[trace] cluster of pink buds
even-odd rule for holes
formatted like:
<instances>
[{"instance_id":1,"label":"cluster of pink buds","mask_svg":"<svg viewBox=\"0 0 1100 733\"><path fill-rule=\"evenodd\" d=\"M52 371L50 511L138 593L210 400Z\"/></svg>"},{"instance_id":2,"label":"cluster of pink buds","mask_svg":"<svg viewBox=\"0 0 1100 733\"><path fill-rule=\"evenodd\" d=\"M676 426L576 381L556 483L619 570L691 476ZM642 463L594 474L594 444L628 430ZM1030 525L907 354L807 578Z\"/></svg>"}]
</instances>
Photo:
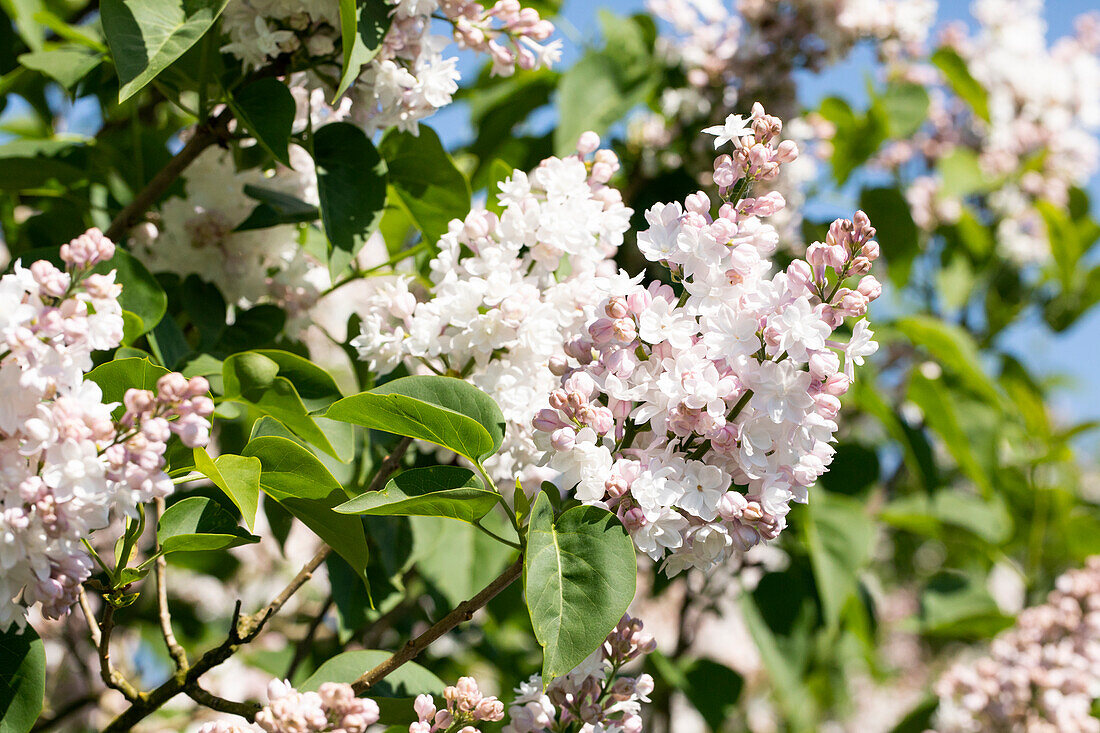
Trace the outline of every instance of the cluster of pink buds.
<instances>
[{"instance_id":1,"label":"cluster of pink buds","mask_svg":"<svg viewBox=\"0 0 1100 733\"><path fill-rule=\"evenodd\" d=\"M798 152L797 144L791 140L779 140L783 125L779 118L766 114L761 104L755 103L749 120L745 120L739 115L730 115L722 125L705 128L704 133L716 135L715 149L730 141L734 147L733 155L721 155L714 162L714 181L719 187L720 196L726 197L728 191L740 181L746 186L754 182L774 179L778 174L782 164L790 162L797 158Z\"/></svg>"},{"instance_id":2,"label":"cluster of pink buds","mask_svg":"<svg viewBox=\"0 0 1100 733\"><path fill-rule=\"evenodd\" d=\"M484 696L473 677L461 677L455 685L446 687L443 696L446 702L445 709L437 710L433 697L427 694L421 694L415 699L414 708L418 716L418 721L409 725L409 733L432 733L454 729L462 733L478 733L478 728L473 724L481 722L496 722L503 719L504 709L503 703L493 696Z\"/></svg>"},{"instance_id":3,"label":"cluster of pink buds","mask_svg":"<svg viewBox=\"0 0 1100 733\"><path fill-rule=\"evenodd\" d=\"M516 698L508 711L510 720L505 733L540 733L544 731L574 732L585 731L620 731L624 733L642 733L641 703L649 701L649 694L654 690L654 680L647 674L631 677L618 674L624 665L655 650L656 645L651 635L644 631L642 621L626 615L609 635L600 649L569 674L551 681L544 691L541 677L537 674L516 688Z\"/></svg>"},{"instance_id":4,"label":"cluster of pink buds","mask_svg":"<svg viewBox=\"0 0 1100 733\"><path fill-rule=\"evenodd\" d=\"M511 76L517 67L528 70L556 62L560 53L559 44L543 44L554 33L554 25L541 17L536 9L522 7L519 0L498 0L488 11L479 3L466 0L442 0L439 8L451 21L454 27L454 36L460 47L489 54L493 62L492 73L496 75ZM502 38L512 42L510 47L501 42Z\"/></svg>"},{"instance_id":5,"label":"cluster of pink buds","mask_svg":"<svg viewBox=\"0 0 1100 733\"><path fill-rule=\"evenodd\" d=\"M76 269L83 269L111 259L114 255L115 249L114 243L109 239L97 228L92 228L68 243L60 246L60 257L68 265Z\"/></svg>"},{"instance_id":6,"label":"cluster of pink buds","mask_svg":"<svg viewBox=\"0 0 1100 733\"><path fill-rule=\"evenodd\" d=\"M830 226L825 242L814 242L808 248L805 261L796 260L788 270L790 276L807 278L823 303L828 304L827 316L831 316L834 326L840 325L845 317L861 317L866 314L870 303L881 295L882 286L874 276L867 274L880 253L879 245L874 239L876 232L865 213L858 211L852 220L838 219ZM848 277L861 277L855 290L841 285Z\"/></svg>"},{"instance_id":7,"label":"cluster of pink buds","mask_svg":"<svg viewBox=\"0 0 1100 733\"><path fill-rule=\"evenodd\" d=\"M266 733L363 733L379 719L379 707L373 700L357 698L349 684L328 682L321 685L317 691L298 692L287 681L273 680L268 687L268 705L256 715L255 723Z\"/></svg>"},{"instance_id":8,"label":"cluster of pink buds","mask_svg":"<svg viewBox=\"0 0 1100 733\"><path fill-rule=\"evenodd\" d=\"M185 378L179 372L163 375L157 382L157 392L139 389L128 389L124 396L125 412L119 422L118 437L101 453L105 462L108 480L116 483L120 505L126 511L132 511L133 506L168 494L172 488L171 480L163 473L164 455L169 439L174 432L188 448L200 447L208 444L214 404L208 395L210 385L204 377Z\"/></svg>"}]
</instances>

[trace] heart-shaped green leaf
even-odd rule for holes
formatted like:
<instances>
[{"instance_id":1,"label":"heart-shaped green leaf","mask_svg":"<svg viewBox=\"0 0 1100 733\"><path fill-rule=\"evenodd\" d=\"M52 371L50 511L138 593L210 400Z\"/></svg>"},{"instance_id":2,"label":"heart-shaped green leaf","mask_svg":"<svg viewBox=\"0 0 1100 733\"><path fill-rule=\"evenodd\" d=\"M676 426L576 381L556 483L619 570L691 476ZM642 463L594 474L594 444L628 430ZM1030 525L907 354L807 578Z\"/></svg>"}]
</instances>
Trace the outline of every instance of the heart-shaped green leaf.
<instances>
[{"instance_id":1,"label":"heart-shaped green leaf","mask_svg":"<svg viewBox=\"0 0 1100 733\"><path fill-rule=\"evenodd\" d=\"M532 504L524 569L525 596L536 638L544 649L543 680L547 682L569 672L600 646L606 637L617 625L634 597L637 571L633 542L613 514L597 507L579 505L568 510L555 520L551 501L541 492Z\"/></svg>"}]
</instances>

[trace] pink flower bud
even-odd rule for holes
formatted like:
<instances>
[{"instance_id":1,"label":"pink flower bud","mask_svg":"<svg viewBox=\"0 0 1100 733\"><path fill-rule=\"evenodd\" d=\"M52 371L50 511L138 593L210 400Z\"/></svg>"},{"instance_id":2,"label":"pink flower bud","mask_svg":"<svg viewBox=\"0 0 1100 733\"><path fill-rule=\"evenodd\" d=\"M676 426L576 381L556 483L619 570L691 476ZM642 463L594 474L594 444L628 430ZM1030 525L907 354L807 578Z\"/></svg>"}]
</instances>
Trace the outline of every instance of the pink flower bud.
<instances>
[{"instance_id":1,"label":"pink flower bud","mask_svg":"<svg viewBox=\"0 0 1100 733\"><path fill-rule=\"evenodd\" d=\"M862 294L870 301L877 299L882 294L882 287L878 280L873 275L867 275L860 280L857 289Z\"/></svg>"},{"instance_id":2,"label":"pink flower bud","mask_svg":"<svg viewBox=\"0 0 1100 733\"><path fill-rule=\"evenodd\" d=\"M846 393L850 386L850 382L847 376L841 372L839 372L829 377L822 386L822 392L839 397Z\"/></svg>"},{"instance_id":3,"label":"pink flower bud","mask_svg":"<svg viewBox=\"0 0 1100 733\"><path fill-rule=\"evenodd\" d=\"M598 134L592 131L585 131L580 136L577 145L577 151L579 155L583 157L593 153L599 148L600 142L600 138Z\"/></svg>"},{"instance_id":4,"label":"pink flower bud","mask_svg":"<svg viewBox=\"0 0 1100 733\"><path fill-rule=\"evenodd\" d=\"M709 216L711 205L710 199L704 191L698 191L687 196L685 200L685 209L689 212L695 213L705 217Z\"/></svg>"},{"instance_id":5,"label":"pink flower bud","mask_svg":"<svg viewBox=\"0 0 1100 733\"><path fill-rule=\"evenodd\" d=\"M728 491L720 497L717 506L717 510L721 518L726 521L732 521L740 519L747 505L747 500L743 495L735 491Z\"/></svg>"},{"instance_id":6,"label":"pink flower bud","mask_svg":"<svg viewBox=\"0 0 1100 733\"><path fill-rule=\"evenodd\" d=\"M562 427L553 431L551 435L551 444L556 452L568 452L575 446L576 433L574 429L570 427Z\"/></svg>"},{"instance_id":7,"label":"pink flower bud","mask_svg":"<svg viewBox=\"0 0 1100 733\"><path fill-rule=\"evenodd\" d=\"M617 319L625 318L630 313L626 299L620 296L616 296L608 301L604 308L605 312L610 318Z\"/></svg>"},{"instance_id":8,"label":"pink flower bud","mask_svg":"<svg viewBox=\"0 0 1100 733\"><path fill-rule=\"evenodd\" d=\"M544 408L538 412L532 422L533 427L537 430L544 432L551 432L563 426L563 423L557 411Z\"/></svg>"},{"instance_id":9,"label":"pink flower bud","mask_svg":"<svg viewBox=\"0 0 1100 733\"><path fill-rule=\"evenodd\" d=\"M864 244L860 251L860 255L873 262L875 260L880 256L880 248L878 242L873 240Z\"/></svg>"}]
</instances>

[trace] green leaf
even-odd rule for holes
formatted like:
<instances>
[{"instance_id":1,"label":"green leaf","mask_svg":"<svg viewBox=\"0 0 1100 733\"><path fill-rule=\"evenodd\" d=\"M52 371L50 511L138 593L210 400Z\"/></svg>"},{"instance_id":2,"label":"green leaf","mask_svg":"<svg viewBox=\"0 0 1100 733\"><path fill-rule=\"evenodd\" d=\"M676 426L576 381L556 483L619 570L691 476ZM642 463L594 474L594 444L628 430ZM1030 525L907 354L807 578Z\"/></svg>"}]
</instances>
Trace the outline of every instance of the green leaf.
<instances>
[{"instance_id":1,"label":"green leaf","mask_svg":"<svg viewBox=\"0 0 1100 733\"><path fill-rule=\"evenodd\" d=\"M253 407L261 413L276 418L304 440L337 458L343 460L332 440L310 414L310 406L321 407L340 394L330 376L318 367L295 355L274 350L243 352L229 356L223 363L224 398ZM305 391L304 398L295 384L300 383Z\"/></svg>"},{"instance_id":2,"label":"green leaf","mask_svg":"<svg viewBox=\"0 0 1100 733\"><path fill-rule=\"evenodd\" d=\"M930 100L927 92L922 85L913 83L889 83L881 95L875 97L874 104L879 105L886 119L889 137L896 139L904 139L913 135L921 126L927 117Z\"/></svg>"},{"instance_id":3,"label":"green leaf","mask_svg":"<svg viewBox=\"0 0 1100 733\"><path fill-rule=\"evenodd\" d=\"M157 526L157 539L162 553L222 550L259 542L261 539L238 527L236 519L216 502L206 497L189 497L176 502L166 509Z\"/></svg>"},{"instance_id":4,"label":"green leaf","mask_svg":"<svg viewBox=\"0 0 1100 733\"><path fill-rule=\"evenodd\" d=\"M860 207L868 216L876 228L878 241L886 243L883 253L891 281L898 287L902 287L908 282L913 262L921 251L919 230L912 218L911 209L902 192L896 188L870 188L862 190L860 197Z\"/></svg>"},{"instance_id":5,"label":"green leaf","mask_svg":"<svg viewBox=\"0 0 1100 733\"><path fill-rule=\"evenodd\" d=\"M127 390L132 388L156 391L156 382L163 376L169 373L164 367L154 364L147 358L130 357L106 362L88 372L85 378L100 386L103 403L121 403ZM126 409L121 405L113 411L118 417Z\"/></svg>"},{"instance_id":6,"label":"green leaf","mask_svg":"<svg viewBox=\"0 0 1100 733\"><path fill-rule=\"evenodd\" d=\"M240 511L249 531L253 530L259 500L261 464L257 458L226 454L212 460L204 448L194 448L194 456L196 469L208 478L230 498Z\"/></svg>"},{"instance_id":7,"label":"green leaf","mask_svg":"<svg viewBox=\"0 0 1100 733\"><path fill-rule=\"evenodd\" d=\"M250 197L260 202L244 221L236 227L233 231L246 231L271 227L283 224L294 224L314 222L321 216L318 207L285 193L264 188L247 183L242 190Z\"/></svg>"},{"instance_id":8,"label":"green leaf","mask_svg":"<svg viewBox=\"0 0 1100 733\"><path fill-rule=\"evenodd\" d=\"M157 280L141 262L120 247L116 247L115 255L110 260L100 263L93 268L93 273L106 274L114 269L116 281L122 285L122 292L119 297L119 302L125 313L133 314L138 319L134 325L126 324L124 341L129 344L139 336L150 331L157 326L167 311L167 296Z\"/></svg>"},{"instance_id":9,"label":"green leaf","mask_svg":"<svg viewBox=\"0 0 1100 733\"><path fill-rule=\"evenodd\" d=\"M996 180L982 171L976 153L964 148L958 148L939 160L936 167L937 177L941 186L936 194L942 198L962 198L973 194L992 190L996 185Z\"/></svg>"},{"instance_id":10,"label":"green leaf","mask_svg":"<svg viewBox=\"0 0 1100 733\"><path fill-rule=\"evenodd\" d=\"M836 132L832 140L833 150L831 158L831 164L835 181L841 185L847 181L853 171L870 158L877 150L886 137L888 124L881 107L871 106L866 113L857 114L846 101L838 97L828 97L822 101L818 113L835 126Z\"/></svg>"},{"instance_id":11,"label":"green leaf","mask_svg":"<svg viewBox=\"0 0 1100 733\"><path fill-rule=\"evenodd\" d=\"M118 101L123 102L145 86L196 43L214 23L227 4L229 0L103 0L100 4L100 15L107 41L122 84Z\"/></svg>"},{"instance_id":12,"label":"green leaf","mask_svg":"<svg viewBox=\"0 0 1100 733\"><path fill-rule=\"evenodd\" d=\"M408 211L415 224L427 240L434 243L445 233L451 220L464 218L470 210L471 194L470 184L443 147L436 133L429 127L421 125L418 135L395 129L388 132L379 144L379 150L386 161L389 172L389 181L401 202Z\"/></svg>"},{"instance_id":13,"label":"green leaf","mask_svg":"<svg viewBox=\"0 0 1100 733\"><path fill-rule=\"evenodd\" d=\"M438 517L417 516L409 519L413 537L413 562L418 574L431 584L443 597L451 608L470 598L486 585L514 560L516 554L513 549L493 539L469 524ZM481 520L485 526L502 536L513 536L511 526L500 514L490 513Z\"/></svg>"},{"instance_id":14,"label":"green leaf","mask_svg":"<svg viewBox=\"0 0 1100 733\"><path fill-rule=\"evenodd\" d=\"M990 120L987 92L977 80L971 75L966 63L955 50L943 46L931 56L932 63L939 68L952 90L969 105L976 115L987 122Z\"/></svg>"},{"instance_id":15,"label":"green leaf","mask_svg":"<svg viewBox=\"0 0 1100 733\"><path fill-rule=\"evenodd\" d=\"M683 674L685 684L682 690L684 694L703 717L712 731L722 731L724 723L735 709L744 686L744 678L735 671L719 663L709 659L700 659L692 661Z\"/></svg>"},{"instance_id":16,"label":"green leaf","mask_svg":"<svg viewBox=\"0 0 1100 733\"><path fill-rule=\"evenodd\" d=\"M810 521L803 524L818 592L821 599L826 621L834 628L839 624L842 611L848 600L859 593L859 572L870 562L875 526L864 510L864 502L847 497L822 493L815 496L807 507Z\"/></svg>"},{"instance_id":17,"label":"green leaf","mask_svg":"<svg viewBox=\"0 0 1100 733\"><path fill-rule=\"evenodd\" d=\"M29 626L20 631L13 625L5 631L0 630L0 733L26 733L32 729L42 710L45 690L46 656L43 643L33 628Z\"/></svg>"},{"instance_id":18,"label":"green leaf","mask_svg":"<svg viewBox=\"0 0 1100 733\"><path fill-rule=\"evenodd\" d=\"M755 644L771 682L770 688L774 693L779 706L786 715L790 728L795 731L808 731L813 729L811 722L815 719L814 698L803 682L798 667L782 650L775 635L765 620L751 593L742 593L740 597L740 607L745 624Z\"/></svg>"},{"instance_id":19,"label":"green leaf","mask_svg":"<svg viewBox=\"0 0 1100 733\"><path fill-rule=\"evenodd\" d=\"M983 371L978 348L970 334L959 326L928 316L919 315L899 319L892 326L915 345L923 348L947 371L954 375L962 385L979 397L994 406L1000 403L999 393L990 377Z\"/></svg>"},{"instance_id":20,"label":"green leaf","mask_svg":"<svg viewBox=\"0 0 1100 733\"><path fill-rule=\"evenodd\" d=\"M320 461L310 452L290 439L265 435L249 441L243 452L244 456L255 456L261 460L260 486L264 492L301 521L345 559L357 573L364 576L368 557L368 548L362 522L358 517L338 514L331 509L348 498L340 484Z\"/></svg>"},{"instance_id":21,"label":"green leaf","mask_svg":"<svg viewBox=\"0 0 1100 733\"><path fill-rule=\"evenodd\" d=\"M316 167L321 216L325 232L332 246L330 272L337 273L343 270L377 228L386 204L387 164L363 130L347 122L336 122L324 126L316 131L313 137L312 151Z\"/></svg>"},{"instance_id":22,"label":"green leaf","mask_svg":"<svg viewBox=\"0 0 1100 733\"><path fill-rule=\"evenodd\" d=\"M498 493L483 488L480 480L468 469L456 466L432 466L407 471L393 478L379 491L364 493L339 506L335 510L343 514L447 517L474 524L487 514L498 501Z\"/></svg>"},{"instance_id":23,"label":"green leaf","mask_svg":"<svg viewBox=\"0 0 1100 733\"><path fill-rule=\"evenodd\" d=\"M927 584L920 597L920 612L921 630L926 635L936 637L975 639L989 638L1013 624L1013 618L1001 612L989 592L981 585L962 573L946 571L935 575Z\"/></svg>"},{"instance_id":24,"label":"green leaf","mask_svg":"<svg viewBox=\"0 0 1100 733\"><path fill-rule=\"evenodd\" d=\"M946 388L942 380L932 380L917 371L910 376L908 396L922 411L927 425L939 435L948 451L963 471L981 490L984 496L992 496L993 486L990 477L976 457L973 448L972 442L960 423L959 414L955 408L950 389Z\"/></svg>"},{"instance_id":25,"label":"green leaf","mask_svg":"<svg viewBox=\"0 0 1100 733\"><path fill-rule=\"evenodd\" d=\"M50 49L22 54L18 58L19 63L29 69L41 72L58 82L66 89L71 89L90 72L101 64L104 58L104 54L77 44L68 44Z\"/></svg>"},{"instance_id":26,"label":"green leaf","mask_svg":"<svg viewBox=\"0 0 1100 733\"><path fill-rule=\"evenodd\" d=\"M934 724L934 717L939 705L939 698L935 696L929 696L909 711L901 721L891 729L889 733L922 733L931 729Z\"/></svg>"},{"instance_id":27,"label":"green leaf","mask_svg":"<svg viewBox=\"0 0 1100 733\"><path fill-rule=\"evenodd\" d=\"M363 674L389 658L392 652L380 650L358 650L344 652L331 658L319 666L316 671L298 687L303 691L315 691L325 682L341 682L351 684ZM408 662L371 688L370 695L388 697L414 697L419 694L441 695L445 684L433 673L414 662Z\"/></svg>"},{"instance_id":28,"label":"green leaf","mask_svg":"<svg viewBox=\"0 0 1100 733\"><path fill-rule=\"evenodd\" d=\"M389 6L382 0L339 0L339 8L343 63L343 69L334 98L340 98L359 75L363 65L372 61L381 49L383 40L392 22Z\"/></svg>"},{"instance_id":29,"label":"green leaf","mask_svg":"<svg viewBox=\"0 0 1100 733\"><path fill-rule=\"evenodd\" d=\"M541 492L532 506L524 568L524 586L527 604L536 638L544 649L543 674L544 683L569 672L600 646L621 619L634 596L637 572L633 543L613 514L593 506L578 506L568 510L555 520L550 500Z\"/></svg>"},{"instance_id":30,"label":"green leaf","mask_svg":"<svg viewBox=\"0 0 1100 733\"><path fill-rule=\"evenodd\" d=\"M327 418L428 441L447 448L476 462L496 452L503 440L504 418L494 401L487 395L463 380L440 376L415 376L396 379L372 390L345 398L331 405L324 414Z\"/></svg>"},{"instance_id":31,"label":"green leaf","mask_svg":"<svg viewBox=\"0 0 1100 733\"><path fill-rule=\"evenodd\" d=\"M230 105L237 119L258 142L279 161L287 166L291 166L288 148L295 116L296 104L292 94L285 84L275 78L269 77L252 82L233 94L230 99Z\"/></svg>"}]
</instances>

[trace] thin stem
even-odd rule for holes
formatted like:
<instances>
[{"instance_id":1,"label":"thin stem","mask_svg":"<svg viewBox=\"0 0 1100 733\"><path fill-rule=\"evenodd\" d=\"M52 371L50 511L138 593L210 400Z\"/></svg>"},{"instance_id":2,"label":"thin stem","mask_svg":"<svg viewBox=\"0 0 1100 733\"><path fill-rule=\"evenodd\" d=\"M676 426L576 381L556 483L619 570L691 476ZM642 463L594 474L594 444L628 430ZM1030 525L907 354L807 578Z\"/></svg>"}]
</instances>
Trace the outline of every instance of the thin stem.
<instances>
[{"instance_id":1,"label":"thin stem","mask_svg":"<svg viewBox=\"0 0 1100 733\"><path fill-rule=\"evenodd\" d=\"M80 607L87 622L93 644L98 649L101 643L101 633L98 621L96 619L93 611L90 606L85 590L81 586L78 598Z\"/></svg>"},{"instance_id":2,"label":"thin stem","mask_svg":"<svg viewBox=\"0 0 1100 733\"><path fill-rule=\"evenodd\" d=\"M488 536L496 540L517 550L523 550L522 546L493 532L478 522L474 522L473 526Z\"/></svg>"},{"instance_id":3,"label":"thin stem","mask_svg":"<svg viewBox=\"0 0 1100 733\"><path fill-rule=\"evenodd\" d=\"M189 665L186 652L174 635L167 595L167 583L166 560L162 554L155 559L155 580L159 622L162 635L169 653L175 664L177 670L186 670ZM165 501L163 497L156 497L155 502L155 515L158 525L165 508ZM154 549L159 552L159 542Z\"/></svg>"},{"instance_id":4,"label":"thin stem","mask_svg":"<svg viewBox=\"0 0 1100 733\"><path fill-rule=\"evenodd\" d=\"M513 582L521 576L523 568L523 560L521 556L488 585L472 598L461 603L453 610L416 638L408 641L402 648L376 667L364 673L353 684L353 690L359 695L403 665L413 659L436 640L473 616L474 612L483 607Z\"/></svg>"},{"instance_id":5,"label":"thin stem","mask_svg":"<svg viewBox=\"0 0 1100 733\"><path fill-rule=\"evenodd\" d=\"M334 596L330 593L320 610L311 621L304 635L296 644L294 654L284 676L285 679L292 679L295 672L308 655L312 643L317 631L323 623L334 602Z\"/></svg>"}]
</instances>

